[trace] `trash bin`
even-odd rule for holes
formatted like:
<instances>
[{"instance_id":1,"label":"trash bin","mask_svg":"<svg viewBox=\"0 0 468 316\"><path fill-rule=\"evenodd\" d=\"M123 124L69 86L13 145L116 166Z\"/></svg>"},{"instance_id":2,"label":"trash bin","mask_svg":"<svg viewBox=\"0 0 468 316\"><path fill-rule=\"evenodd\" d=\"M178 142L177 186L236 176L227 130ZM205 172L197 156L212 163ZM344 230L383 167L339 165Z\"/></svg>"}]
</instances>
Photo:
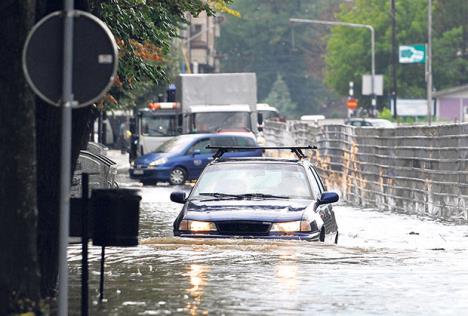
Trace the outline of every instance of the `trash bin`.
<instances>
[{"instance_id":1,"label":"trash bin","mask_svg":"<svg viewBox=\"0 0 468 316\"><path fill-rule=\"evenodd\" d=\"M96 189L92 191L91 199L93 223L93 245L100 246L120 246L125 247L138 245L139 215L139 206L141 198L138 190L132 189Z\"/></svg>"}]
</instances>

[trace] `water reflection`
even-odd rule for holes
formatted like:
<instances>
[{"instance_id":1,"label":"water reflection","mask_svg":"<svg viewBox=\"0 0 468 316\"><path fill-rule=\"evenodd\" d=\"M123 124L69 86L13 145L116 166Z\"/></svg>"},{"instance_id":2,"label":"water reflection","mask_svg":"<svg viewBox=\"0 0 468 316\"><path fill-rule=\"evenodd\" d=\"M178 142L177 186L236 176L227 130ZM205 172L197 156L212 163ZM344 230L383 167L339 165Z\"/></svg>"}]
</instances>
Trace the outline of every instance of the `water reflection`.
<instances>
[{"instance_id":1,"label":"water reflection","mask_svg":"<svg viewBox=\"0 0 468 316\"><path fill-rule=\"evenodd\" d=\"M190 314L191 315L208 314L208 310L204 310L198 311L201 304L205 287L207 282L207 274L210 270L208 266L205 265L191 264L188 269L188 276L189 274L191 288L187 289L187 291L192 299L187 305L187 308Z\"/></svg>"},{"instance_id":2,"label":"water reflection","mask_svg":"<svg viewBox=\"0 0 468 316\"><path fill-rule=\"evenodd\" d=\"M286 264L281 264L276 267L276 275L279 281L283 286L283 288L287 289L289 293L295 292L297 290L298 284L297 276L298 272L298 266L290 262Z\"/></svg>"}]
</instances>

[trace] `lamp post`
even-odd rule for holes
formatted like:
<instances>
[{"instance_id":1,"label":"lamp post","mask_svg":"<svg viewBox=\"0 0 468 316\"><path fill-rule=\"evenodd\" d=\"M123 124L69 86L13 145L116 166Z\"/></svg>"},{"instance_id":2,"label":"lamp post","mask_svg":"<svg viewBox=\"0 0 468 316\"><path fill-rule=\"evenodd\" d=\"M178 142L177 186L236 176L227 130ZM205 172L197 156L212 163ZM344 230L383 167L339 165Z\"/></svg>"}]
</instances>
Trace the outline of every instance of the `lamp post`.
<instances>
[{"instance_id":1,"label":"lamp post","mask_svg":"<svg viewBox=\"0 0 468 316\"><path fill-rule=\"evenodd\" d=\"M396 9L395 0L391 0L391 6L392 28L392 95L394 111L393 116L396 120L398 115L397 108L397 68L398 58L396 32L397 32L396 27Z\"/></svg>"},{"instance_id":2,"label":"lamp post","mask_svg":"<svg viewBox=\"0 0 468 316\"><path fill-rule=\"evenodd\" d=\"M332 21L314 20L308 19L290 18L288 22L295 23L317 24L321 24L337 26L343 26L355 28L365 28L371 31L371 80L372 102L372 106L374 110L376 106L375 92L374 88L375 82L375 32L374 28L370 25L365 24L347 23L349 22Z\"/></svg>"},{"instance_id":3,"label":"lamp post","mask_svg":"<svg viewBox=\"0 0 468 316\"><path fill-rule=\"evenodd\" d=\"M427 103L428 121L428 125L431 126L432 122L432 0L428 0L428 35L427 54L427 58L426 62L427 70L426 76L427 80Z\"/></svg>"}]
</instances>

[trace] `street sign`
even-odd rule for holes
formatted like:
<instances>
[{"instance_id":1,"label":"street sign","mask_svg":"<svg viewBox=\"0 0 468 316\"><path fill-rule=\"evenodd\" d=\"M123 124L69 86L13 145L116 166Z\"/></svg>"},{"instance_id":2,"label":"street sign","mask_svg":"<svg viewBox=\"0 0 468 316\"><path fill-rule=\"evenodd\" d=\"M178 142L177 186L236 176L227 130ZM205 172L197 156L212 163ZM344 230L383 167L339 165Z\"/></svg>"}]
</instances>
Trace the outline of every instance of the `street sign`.
<instances>
[{"instance_id":1,"label":"street sign","mask_svg":"<svg viewBox=\"0 0 468 316\"><path fill-rule=\"evenodd\" d=\"M407 45L399 46L399 62L402 63L425 63L426 61L426 48L424 44L413 44L411 45Z\"/></svg>"},{"instance_id":2,"label":"street sign","mask_svg":"<svg viewBox=\"0 0 468 316\"><path fill-rule=\"evenodd\" d=\"M347 108L351 110L355 110L358 106L358 100L354 98L349 98L347 101Z\"/></svg>"},{"instance_id":3,"label":"street sign","mask_svg":"<svg viewBox=\"0 0 468 316\"><path fill-rule=\"evenodd\" d=\"M83 11L73 10L74 31L73 36L73 68L72 87L74 106L85 106L96 102L106 93L113 83L117 69L117 46L111 32L103 22L91 14ZM63 35L64 15L61 10L48 15L36 24L28 36L23 51L23 69L27 80L34 92L45 101L56 106L61 106L63 73Z\"/></svg>"},{"instance_id":4,"label":"street sign","mask_svg":"<svg viewBox=\"0 0 468 316\"><path fill-rule=\"evenodd\" d=\"M371 95L382 96L383 94L383 75L374 75L374 93L372 93L372 75L367 74L362 76L362 95Z\"/></svg>"}]
</instances>

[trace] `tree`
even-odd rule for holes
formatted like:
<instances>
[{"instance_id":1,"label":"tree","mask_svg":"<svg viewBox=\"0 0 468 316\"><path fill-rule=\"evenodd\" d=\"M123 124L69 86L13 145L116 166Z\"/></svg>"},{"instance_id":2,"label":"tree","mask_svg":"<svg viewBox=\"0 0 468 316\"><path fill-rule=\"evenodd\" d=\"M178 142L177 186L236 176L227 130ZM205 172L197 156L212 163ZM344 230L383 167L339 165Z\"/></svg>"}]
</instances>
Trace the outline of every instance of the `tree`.
<instances>
[{"instance_id":1,"label":"tree","mask_svg":"<svg viewBox=\"0 0 468 316\"><path fill-rule=\"evenodd\" d=\"M41 299L43 304L49 304L48 298L53 298L56 294L58 250L59 184L61 110L34 98L25 81L21 68L21 52L27 33L34 23L49 13L62 8L63 0L27 0L21 1L7 0L0 3L0 34L3 42L0 48L0 63L2 70L0 77L0 135L2 139L0 161L4 170L0 175L0 207L3 217L0 223L2 254L0 262L0 315L37 310ZM196 15L204 9L213 14L210 3L200 0L111 0L101 1L76 0L75 8L89 11L106 18L110 28L124 38L120 51L119 83L122 89L127 89L140 80L149 78L155 82L162 82L166 79L164 55L169 53L170 42L177 34L177 29L183 25L186 12ZM76 162L80 149L85 147L96 112L94 106L73 110L72 165ZM111 4L117 7L122 3L121 11L112 11ZM215 0L219 7L229 1ZM152 27L148 29L135 28L140 25ZM157 32L156 36L147 32Z\"/></svg>"},{"instance_id":2,"label":"tree","mask_svg":"<svg viewBox=\"0 0 468 316\"><path fill-rule=\"evenodd\" d=\"M468 11L468 3L464 0L435 0L433 6L434 27L433 40L433 63L434 85L439 89L461 84L467 83L468 53L466 49L468 34L468 23L465 16ZM328 40L326 61L327 65L326 76L326 84L342 95L347 95L349 81L355 81L355 93L360 96L362 74L370 74L370 35L368 30L362 30L344 27L334 27ZM376 32L376 74L384 74L385 87L390 87L391 61L391 28L390 1L372 0L356 0L353 4L342 5L337 17L339 21L372 25ZM427 43L427 0L396 0L397 18L397 42L401 44ZM423 64L405 64L398 67L399 96L405 98L424 98L426 94L425 69ZM388 93L390 89L386 88L384 92Z\"/></svg>"},{"instance_id":3,"label":"tree","mask_svg":"<svg viewBox=\"0 0 468 316\"><path fill-rule=\"evenodd\" d=\"M320 39L321 33L312 28L301 25L291 26L288 21L291 17L319 18L323 14L329 15L331 11L339 1L302 1L260 0L254 1L240 0L235 2L235 9L241 13L241 17L228 17L221 28L221 35L218 42L218 51L222 54L221 69L225 72L255 72L257 76L258 99L262 100L267 97L279 73L289 88L292 101L298 105L295 114L314 113L323 113L324 109L321 104L326 104L336 99L335 95L325 88L322 82L322 64L323 44Z\"/></svg>"},{"instance_id":4,"label":"tree","mask_svg":"<svg viewBox=\"0 0 468 316\"><path fill-rule=\"evenodd\" d=\"M26 83L22 74L20 57L23 43L26 38L28 30L32 27L34 15L34 1L30 0L23 1L5 1L0 4L0 37L2 41L0 48L0 110L0 138L2 142L0 149L0 163L2 167L0 174L0 212L1 216L0 243L1 250L0 263L0 315L7 315L12 312L36 309L39 299L39 270L36 243L37 219L36 194L36 173L34 168L35 160L34 123L34 102L32 93L26 89Z\"/></svg>"},{"instance_id":5,"label":"tree","mask_svg":"<svg viewBox=\"0 0 468 316\"><path fill-rule=\"evenodd\" d=\"M288 87L279 73L277 78L272 87L271 90L266 99L263 100L263 102L271 105L277 107L279 111L286 115L294 115L297 110L296 108L296 104L293 103L291 99Z\"/></svg>"}]
</instances>

